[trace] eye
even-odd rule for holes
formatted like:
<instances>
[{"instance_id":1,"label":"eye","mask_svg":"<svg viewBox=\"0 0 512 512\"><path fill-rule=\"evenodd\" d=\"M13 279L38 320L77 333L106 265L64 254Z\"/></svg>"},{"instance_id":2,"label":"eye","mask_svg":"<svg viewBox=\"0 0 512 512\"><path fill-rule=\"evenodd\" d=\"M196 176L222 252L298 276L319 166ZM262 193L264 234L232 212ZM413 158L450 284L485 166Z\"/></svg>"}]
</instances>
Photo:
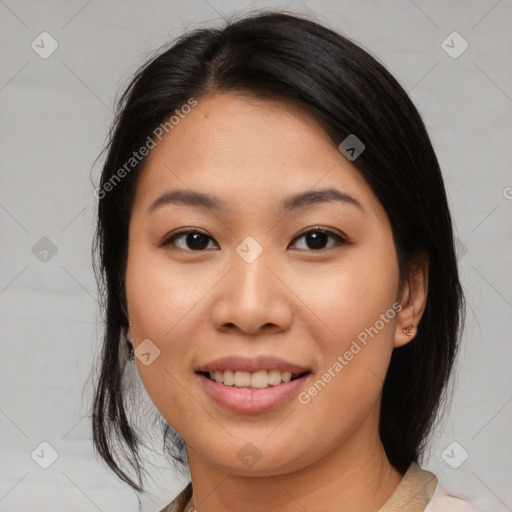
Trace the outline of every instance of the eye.
<instances>
[{"instance_id":1,"label":"eye","mask_svg":"<svg viewBox=\"0 0 512 512\"><path fill-rule=\"evenodd\" d=\"M185 247L177 247L185 250L194 251L201 251L207 247L208 243L208 239L214 240L210 236L203 232L196 229L186 229L175 233L164 241L160 246L176 245L175 241L184 238L184 243Z\"/></svg>"},{"instance_id":2,"label":"eye","mask_svg":"<svg viewBox=\"0 0 512 512\"><path fill-rule=\"evenodd\" d=\"M334 238L338 244L350 244L346 239L334 232L329 230L318 227L303 233L293 240L298 240L305 237L306 243L310 245L312 250L320 250L327 249L331 247L337 243L332 244L328 247L325 247L326 241L330 238ZM304 250L308 250L307 246Z\"/></svg>"},{"instance_id":3,"label":"eye","mask_svg":"<svg viewBox=\"0 0 512 512\"><path fill-rule=\"evenodd\" d=\"M213 240L209 235L195 228L191 228L182 230L172 234L171 236L165 239L161 246L174 246L187 251L194 252L200 252L208 248L208 244L209 240ZM293 240L299 240L305 237L306 243L311 246L303 248L305 250L323 250L337 244L350 244L347 240L333 231L317 227L301 234ZM325 245L329 238L335 239L335 243L327 247ZM181 246L175 242L182 240Z\"/></svg>"}]
</instances>

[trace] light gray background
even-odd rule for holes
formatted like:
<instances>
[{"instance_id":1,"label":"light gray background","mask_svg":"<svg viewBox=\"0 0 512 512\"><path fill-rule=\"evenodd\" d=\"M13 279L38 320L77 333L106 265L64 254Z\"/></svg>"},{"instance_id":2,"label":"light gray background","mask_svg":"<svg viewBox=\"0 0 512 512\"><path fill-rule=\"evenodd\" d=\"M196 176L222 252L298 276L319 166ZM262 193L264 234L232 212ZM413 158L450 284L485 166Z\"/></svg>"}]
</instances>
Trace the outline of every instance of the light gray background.
<instances>
[{"instance_id":1,"label":"light gray background","mask_svg":"<svg viewBox=\"0 0 512 512\"><path fill-rule=\"evenodd\" d=\"M162 1L27 1L0 0L1 64L0 68L1 140L0 236L1 241L0 302L1 313L0 508L3 512L72 510L135 511L138 506L135 494L106 469L93 455L89 420L90 386L86 386L101 331L90 254L95 204L89 172L102 146L111 118L115 94L151 51L188 29L222 21L222 17L256 8L285 7L287 2L233 2L221 0ZM510 376L512 313L512 279L510 269L512 194L511 156L512 72L510 61L512 50L512 1L462 1L362 1L294 0L287 7L298 12L313 12L315 19L354 39L386 65L408 91L423 116L440 160L459 239L461 276L468 301L467 326L456 375L456 388L450 413L433 440L430 459L424 463L453 494L474 498L475 506L498 511L512 510L512 389ZM155 480L151 488L153 495L143 499L143 511L157 511L187 483L155 457L155 467L147 466ZM41 58L30 46L43 30L49 32L60 46L48 59ZM470 44L467 50L455 60L445 52L440 43L455 30ZM42 237L50 238L58 252L44 263L31 250ZM44 470L30 457L36 448L41 460L51 452L37 447L45 440L58 452L58 459ZM453 441L458 442L452 457L461 458L462 448L470 455L458 469L452 469L441 455Z\"/></svg>"}]
</instances>

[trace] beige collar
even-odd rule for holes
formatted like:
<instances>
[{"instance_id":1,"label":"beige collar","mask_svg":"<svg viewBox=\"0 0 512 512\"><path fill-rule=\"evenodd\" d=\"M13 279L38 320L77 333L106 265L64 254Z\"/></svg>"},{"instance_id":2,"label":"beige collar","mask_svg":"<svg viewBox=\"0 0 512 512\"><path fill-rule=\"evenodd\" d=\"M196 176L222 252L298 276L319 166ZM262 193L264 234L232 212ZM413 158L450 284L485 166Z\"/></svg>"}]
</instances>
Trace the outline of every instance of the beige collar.
<instances>
[{"instance_id":1,"label":"beige collar","mask_svg":"<svg viewBox=\"0 0 512 512\"><path fill-rule=\"evenodd\" d=\"M400 511L407 512L423 512L431 498L437 485L437 479L435 475L428 471L421 469L416 463L412 463L396 488L388 499L378 512L396 512Z\"/></svg>"}]
</instances>

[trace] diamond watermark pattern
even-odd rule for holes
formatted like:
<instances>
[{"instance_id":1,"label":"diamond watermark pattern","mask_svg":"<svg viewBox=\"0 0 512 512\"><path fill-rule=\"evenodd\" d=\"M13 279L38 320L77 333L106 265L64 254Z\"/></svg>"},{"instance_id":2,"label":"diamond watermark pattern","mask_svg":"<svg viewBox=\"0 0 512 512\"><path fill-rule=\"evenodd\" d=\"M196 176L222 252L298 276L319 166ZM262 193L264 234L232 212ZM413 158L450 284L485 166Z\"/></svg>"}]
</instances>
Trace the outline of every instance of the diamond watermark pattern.
<instances>
[{"instance_id":1,"label":"diamond watermark pattern","mask_svg":"<svg viewBox=\"0 0 512 512\"><path fill-rule=\"evenodd\" d=\"M457 260L461 260L468 251L468 248L460 239L456 237L455 240L456 254Z\"/></svg>"},{"instance_id":2,"label":"diamond watermark pattern","mask_svg":"<svg viewBox=\"0 0 512 512\"><path fill-rule=\"evenodd\" d=\"M264 249L261 246L253 237L249 236L240 243L236 249L236 252L249 264L253 262L260 256Z\"/></svg>"},{"instance_id":3,"label":"diamond watermark pattern","mask_svg":"<svg viewBox=\"0 0 512 512\"><path fill-rule=\"evenodd\" d=\"M441 458L453 469L459 468L465 461L468 458L469 454L458 442L454 441L449 444L441 454Z\"/></svg>"},{"instance_id":4,"label":"diamond watermark pattern","mask_svg":"<svg viewBox=\"0 0 512 512\"><path fill-rule=\"evenodd\" d=\"M41 262L46 263L57 253L58 249L56 245L47 237L42 237L32 248L32 252Z\"/></svg>"},{"instance_id":5,"label":"diamond watermark pattern","mask_svg":"<svg viewBox=\"0 0 512 512\"><path fill-rule=\"evenodd\" d=\"M468 42L457 32L455 31L450 34L442 41L441 46L444 51L453 59L459 58L467 49L469 45Z\"/></svg>"},{"instance_id":6,"label":"diamond watermark pattern","mask_svg":"<svg viewBox=\"0 0 512 512\"><path fill-rule=\"evenodd\" d=\"M160 350L150 339L145 339L140 343L134 351L135 356L146 366L149 366L154 360L160 356Z\"/></svg>"},{"instance_id":7,"label":"diamond watermark pattern","mask_svg":"<svg viewBox=\"0 0 512 512\"><path fill-rule=\"evenodd\" d=\"M47 442L43 441L31 452L31 457L42 469L46 469L50 467L57 459L59 455L57 451Z\"/></svg>"},{"instance_id":8,"label":"diamond watermark pattern","mask_svg":"<svg viewBox=\"0 0 512 512\"><path fill-rule=\"evenodd\" d=\"M59 45L57 41L47 32L43 31L32 41L31 46L34 51L43 59L49 58L57 49Z\"/></svg>"},{"instance_id":9,"label":"diamond watermark pattern","mask_svg":"<svg viewBox=\"0 0 512 512\"><path fill-rule=\"evenodd\" d=\"M350 161L356 160L365 149L364 143L354 134L350 134L340 143L338 147L341 153Z\"/></svg>"},{"instance_id":10,"label":"diamond watermark pattern","mask_svg":"<svg viewBox=\"0 0 512 512\"><path fill-rule=\"evenodd\" d=\"M237 456L242 463L246 466L250 468L262 457L262 453L260 451L253 443L248 442L238 451Z\"/></svg>"}]
</instances>

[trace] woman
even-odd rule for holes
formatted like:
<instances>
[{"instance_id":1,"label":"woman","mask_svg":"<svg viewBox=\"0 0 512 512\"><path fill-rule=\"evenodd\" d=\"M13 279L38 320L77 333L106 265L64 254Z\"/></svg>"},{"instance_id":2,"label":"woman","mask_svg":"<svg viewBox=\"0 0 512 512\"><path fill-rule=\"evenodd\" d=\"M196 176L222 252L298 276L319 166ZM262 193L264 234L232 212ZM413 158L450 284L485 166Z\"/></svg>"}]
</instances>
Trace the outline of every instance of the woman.
<instances>
[{"instance_id":1,"label":"woman","mask_svg":"<svg viewBox=\"0 0 512 512\"><path fill-rule=\"evenodd\" d=\"M163 511L276 511L309 510L406 511L474 510L461 499L446 496L434 475L419 466L447 386L456 355L463 323L463 296L457 269L451 220L440 168L421 117L400 85L374 58L346 38L308 19L280 13L265 12L228 22L223 29L201 29L187 34L149 61L137 73L120 100L96 197L99 201L96 245L99 255L99 284L104 293L106 330L93 411L94 448L115 473L136 490L142 492L141 433L132 424L126 380L126 362L131 359L148 394L163 419L165 451L190 470L191 482ZM122 468L120 455L133 466L137 482Z\"/></svg>"}]
</instances>

